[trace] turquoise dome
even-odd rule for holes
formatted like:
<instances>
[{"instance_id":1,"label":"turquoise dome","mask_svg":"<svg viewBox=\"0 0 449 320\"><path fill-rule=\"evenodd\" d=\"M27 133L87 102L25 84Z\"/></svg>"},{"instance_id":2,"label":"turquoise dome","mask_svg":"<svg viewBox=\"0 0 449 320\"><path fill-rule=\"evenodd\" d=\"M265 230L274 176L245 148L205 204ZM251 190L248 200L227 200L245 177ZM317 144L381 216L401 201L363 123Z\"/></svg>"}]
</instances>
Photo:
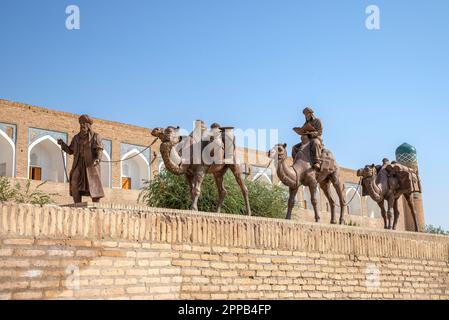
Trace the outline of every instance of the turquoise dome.
<instances>
[{"instance_id":1,"label":"turquoise dome","mask_svg":"<svg viewBox=\"0 0 449 320\"><path fill-rule=\"evenodd\" d=\"M403 153L412 154L417 154L416 148L411 145L407 143L403 143L403 144L399 146L396 150L396 155L399 154L405 154Z\"/></svg>"},{"instance_id":2,"label":"turquoise dome","mask_svg":"<svg viewBox=\"0 0 449 320\"><path fill-rule=\"evenodd\" d=\"M404 163L411 162L417 162L417 153L416 148L411 145L407 143L404 143L398 147L395 152L397 161Z\"/></svg>"}]
</instances>

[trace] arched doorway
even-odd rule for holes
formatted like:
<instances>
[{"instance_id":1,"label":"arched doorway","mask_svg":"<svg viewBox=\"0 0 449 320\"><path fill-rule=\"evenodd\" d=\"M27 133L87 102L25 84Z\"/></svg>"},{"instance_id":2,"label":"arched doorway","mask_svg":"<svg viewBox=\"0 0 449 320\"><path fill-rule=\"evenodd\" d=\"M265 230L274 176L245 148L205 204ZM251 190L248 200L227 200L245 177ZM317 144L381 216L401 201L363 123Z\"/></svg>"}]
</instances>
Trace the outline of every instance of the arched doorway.
<instances>
[{"instance_id":1,"label":"arched doorway","mask_svg":"<svg viewBox=\"0 0 449 320\"><path fill-rule=\"evenodd\" d=\"M66 155L61 156L61 149L57 142L53 137L47 135L38 139L31 144L28 149L28 165L29 179L36 180L60 182L65 182L64 165L63 161L66 162Z\"/></svg>"},{"instance_id":2,"label":"arched doorway","mask_svg":"<svg viewBox=\"0 0 449 320\"><path fill-rule=\"evenodd\" d=\"M271 179L267 174L263 172L259 172L254 176L253 181L257 181L269 184L272 184L272 180Z\"/></svg>"},{"instance_id":3,"label":"arched doorway","mask_svg":"<svg viewBox=\"0 0 449 320\"><path fill-rule=\"evenodd\" d=\"M379 206L371 197L367 196L366 198L365 196L366 201L367 213L368 217L373 218L378 218L382 217L381 214L381 210ZM387 208L387 205L385 200L385 208Z\"/></svg>"},{"instance_id":4,"label":"arched doorway","mask_svg":"<svg viewBox=\"0 0 449 320\"><path fill-rule=\"evenodd\" d=\"M15 177L15 144L7 134L0 129L0 176L9 177Z\"/></svg>"},{"instance_id":5,"label":"arched doorway","mask_svg":"<svg viewBox=\"0 0 449 320\"><path fill-rule=\"evenodd\" d=\"M362 214L362 208L361 197L359 193L356 188L352 187L350 187L346 189L346 203L348 203L348 214L351 215L357 215L361 216ZM351 201L350 203L348 202Z\"/></svg>"},{"instance_id":6,"label":"arched doorway","mask_svg":"<svg viewBox=\"0 0 449 320\"><path fill-rule=\"evenodd\" d=\"M158 168L158 172L161 173L166 170L166 169L165 165L163 161L160 161Z\"/></svg>"},{"instance_id":7,"label":"arched doorway","mask_svg":"<svg viewBox=\"0 0 449 320\"><path fill-rule=\"evenodd\" d=\"M142 188L145 181L149 180L150 176L150 169L149 164L147 160L137 149L133 149L127 153L122 157L121 170L121 177L122 189L132 189L136 190ZM131 157L132 157L130 160L122 161Z\"/></svg>"},{"instance_id":8,"label":"arched doorway","mask_svg":"<svg viewBox=\"0 0 449 320\"><path fill-rule=\"evenodd\" d=\"M111 163L109 162L102 162L101 165L101 179L103 187L110 188L111 188ZM103 160L110 161L111 159L108 153L104 150L103 151Z\"/></svg>"}]
</instances>

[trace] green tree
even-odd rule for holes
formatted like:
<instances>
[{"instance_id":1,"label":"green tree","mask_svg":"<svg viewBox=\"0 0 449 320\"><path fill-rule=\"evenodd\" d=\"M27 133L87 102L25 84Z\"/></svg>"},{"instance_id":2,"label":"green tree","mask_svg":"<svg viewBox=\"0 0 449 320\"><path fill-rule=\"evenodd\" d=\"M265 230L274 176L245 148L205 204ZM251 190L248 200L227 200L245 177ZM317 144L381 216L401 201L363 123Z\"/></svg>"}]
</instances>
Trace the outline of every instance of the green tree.
<instances>
[{"instance_id":1,"label":"green tree","mask_svg":"<svg viewBox=\"0 0 449 320\"><path fill-rule=\"evenodd\" d=\"M449 231L447 231L443 230L440 226L438 227L436 227L432 225L426 225L426 227L425 232L431 234L449 235Z\"/></svg>"},{"instance_id":2,"label":"green tree","mask_svg":"<svg viewBox=\"0 0 449 320\"><path fill-rule=\"evenodd\" d=\"M177 176L167 171L163 171L150 181L146 181L139 198L150 207L157 207L177 209L190 209L191 201L188 186L183 176ZM254 216L277 218L283 218L286 210L288 194L284 188L257 181L249 181L247 178L245 182L248 188L250 204ZM232 174L228 172L224 178L227 194L222 209L223 213L246 215L244 201L241 191ZM218 197L218 192L212 175L207 175L202 185L201 194L198 204L199 211L214 212L217 205Z\"/></svg>"}]
</instances>

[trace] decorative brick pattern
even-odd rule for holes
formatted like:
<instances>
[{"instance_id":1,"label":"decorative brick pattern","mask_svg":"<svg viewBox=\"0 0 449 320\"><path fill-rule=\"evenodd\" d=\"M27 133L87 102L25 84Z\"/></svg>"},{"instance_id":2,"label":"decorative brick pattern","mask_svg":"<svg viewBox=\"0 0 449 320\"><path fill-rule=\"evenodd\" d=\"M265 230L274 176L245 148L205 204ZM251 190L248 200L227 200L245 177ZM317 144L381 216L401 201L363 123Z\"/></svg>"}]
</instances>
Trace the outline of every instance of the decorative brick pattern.
<instances>
[{"instance_id":1,"label":"decorative brick pattern","mask_svg":"<svg viewBox=\"0 0 449 320\"><path fill-rule=\"evenodd\" d=\"M8 205L2 204L0 210L0 299L268 299L449 299L449 237L414 233L379 231L359 228L295 222L291 221L153 208L146 211L57 207L53 206Z\"/></svg>"}]
</instances>

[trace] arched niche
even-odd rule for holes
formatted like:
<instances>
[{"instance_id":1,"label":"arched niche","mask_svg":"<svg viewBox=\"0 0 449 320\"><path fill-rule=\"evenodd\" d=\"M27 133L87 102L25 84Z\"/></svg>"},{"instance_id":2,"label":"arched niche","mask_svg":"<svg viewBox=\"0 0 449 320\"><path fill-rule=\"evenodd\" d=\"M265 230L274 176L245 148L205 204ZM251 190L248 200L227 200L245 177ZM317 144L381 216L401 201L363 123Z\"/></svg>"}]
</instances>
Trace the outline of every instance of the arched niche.
<instances>
[{"instance_id":1,"label":"arched niche","mask_svg":"<svg viewBox=\"0 0 449 320\"><path fill-rule=\"evenodd\" d=\"M15 145L11 138L7 135L4 131L0 130L0 176L9 177L15 177Z\"/></svg>"},{"instance_id":2,"label":"arched niche","mask_svg":"<svg viewBox=\"0 0 449 320\"><path fill-rule=\"evenodd\" d=\"M111 188L111 163L109 162L102 162L101 165L101 179L103 187L110 188ZM110 161L111 161L111 159L109 155L106 151L107 150L103 150L103 160Z\"/></svg>"},{"instance_id":3,"label":"arched niche","mask_svg":"<svg viewBox=\"0 0 449 320\"><path fill-rule=\"evenodd\" d=\"M362 214L362 205L361 196L357 189L353 187L350 187L345 190L346 202L347 203L348 203L348 213L351 215L356 215L361 216Z\"/></svg>"},{"instance_id":4,"label":"arched niche","mask_svg":"<svg viewBox=\"0 0 449 320\"><path fill-rule=\"evenodd\" d=\"M150 176L150 168L149 164L147 160L137 149L133 149L125 154L122 158L121 167L121 183L122 189L130 189L137 190L143 187L145 181L149 180Z\"/></svg>"},{"instance_id":5,"label":"arched niche","mask_svg":"<svg viewBox=\"0 0 449 320\"><path fill-rule=\"evenodd\" d=\"M46 135L34 141L28 148L28 166L29 178L35 180L61 182L65 182L64 163L66 163L66 157L65 153L61 154L61 149L57 142L53 137Z\"/></svg>"}]
</instances>

